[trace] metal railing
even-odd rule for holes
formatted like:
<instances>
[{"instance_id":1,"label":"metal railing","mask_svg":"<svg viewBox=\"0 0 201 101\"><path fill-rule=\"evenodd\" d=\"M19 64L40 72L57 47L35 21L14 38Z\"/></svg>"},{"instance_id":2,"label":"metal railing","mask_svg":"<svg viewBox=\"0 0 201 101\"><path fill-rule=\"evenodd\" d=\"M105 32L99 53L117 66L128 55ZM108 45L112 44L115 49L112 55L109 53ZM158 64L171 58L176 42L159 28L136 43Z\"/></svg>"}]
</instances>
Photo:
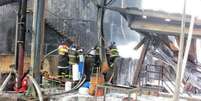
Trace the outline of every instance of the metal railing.
<instances>
[{"instance_id":1,"label":"metal railing","mask_svg":"<svg viewBox=\"0 0 201 101\"><path fill-rule=\"evenodd\" d=\"M159 65L153 65L149 64L145 66L141 72L139 78L140 86L144 88L150 87L159 89L157 90L163 92L173 93L175 85L174 81L175 77L174 78L173 73L170 73L169 69L168 71L168 67L166 67Z\"/></svg>"}]
</instances>

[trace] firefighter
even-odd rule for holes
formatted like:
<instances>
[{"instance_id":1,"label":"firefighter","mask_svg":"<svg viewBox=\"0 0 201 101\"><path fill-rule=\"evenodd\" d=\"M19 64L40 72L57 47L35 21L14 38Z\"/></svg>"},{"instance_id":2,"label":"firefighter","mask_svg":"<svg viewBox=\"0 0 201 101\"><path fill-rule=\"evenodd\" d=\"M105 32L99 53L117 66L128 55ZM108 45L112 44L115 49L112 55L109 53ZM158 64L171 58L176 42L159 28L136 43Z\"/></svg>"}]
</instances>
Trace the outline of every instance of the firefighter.
<instances>
[{"instance_id":1,"label":"firefighter","mask_svg":"<svg viewBox=\"0 0 201 101\"><path fill-rule=\"evenodd\" d=\"M119 53L115 42L112 42L110 46L108 47L107 52L108 55L107 56L109 63L110 67L110 71L108 71L105 75L106 82L107 80L109 84L110 83L111 83L114 76L114 70L115 72L114 64L115 60L119 57Z\"/></svg>"},{"instance_id":2,"label":"firefighter","mask_svg":"<svg viewBox=\"0 0 201 101\"><path fill-rule=\"evenodd\" d=\"M70 49L69 47L74 43L69 39L67 39L67 40L62 42L58 47L59 61L57 68L58 66L58 75L62 76L63 77L68 78L71 77L67 74L69 74L69 69L68 71L69 67L69 57L68 53Z\"/></svg>"},{"instance_id":3,"label":"firefighter","mask_svg":"<svg viewBox=\"0 0 201 101\"><path fill-rule=\"evenodd\" d=\"M78 57L78 53L77 49L75 45L73 45L69 48L68 55L69 59L69 63L70 65L74 65L74 64L78 63L79 58Z\"/></svg>"},{"instance_id":4,"label":"firefighter","mask_svg":"<svg viewBox=\"0 0 201 101\"><path fill-rule=\"evenodd\" d=\"M114 63L115 59L118 57L119 57L119 53L115 42L112 42L110 46L109 47L110 58L110 62L111 64Z\"/></svg>"}]
</instances>

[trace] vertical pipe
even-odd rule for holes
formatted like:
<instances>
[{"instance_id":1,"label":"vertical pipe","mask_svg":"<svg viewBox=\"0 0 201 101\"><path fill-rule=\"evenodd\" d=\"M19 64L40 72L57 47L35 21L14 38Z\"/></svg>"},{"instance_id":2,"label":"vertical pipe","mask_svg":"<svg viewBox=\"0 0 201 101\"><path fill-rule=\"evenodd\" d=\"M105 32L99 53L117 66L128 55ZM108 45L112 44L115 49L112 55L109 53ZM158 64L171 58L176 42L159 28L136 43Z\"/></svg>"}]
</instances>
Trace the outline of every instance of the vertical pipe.
<instances>
[{"instance_id":1,"label":"vertical pipe","mask_svg":"<svg viewBox=\"0 0 201 101\"><path fill-rule=\"evenodd\" d=\"M39 84L41 81L40 71L41 67L41 62L43 54L44 35L44 12L45 4L45 0L34 0L34 4L33 17L33 23L32 30L33 28L32 41L32 46L31 59L31 63L33 76Z\"/></svg>"},{"instance_id":2,"label":"vertical pipe","mask_svg":"<svg viewBox=\"0 0 201 101\"><path fill-rule=\"evenodd\" d=\"M181 81L183 79L185 70L188 57L191 43L192 39L194 24L195 20L195 16L193 15L191 18L190 26L188 34L187 42L184 55L182 66L181 77Z\"/></svg>"},{"instance_id":3,"label":"vertical pipe","mask_svg":"<svg viewBox=\"0 0 201 101\"><path fill-rule=\"evenodd\" d=\"M113 39L114 28L114 24L113 19L110 27L110 42L111 42L115 41ZM113 17L113 16L112 15L112 17Z\"/></svg>"},{"instance_id":4,"label":"vertical pipe","mask_svg":"<svg viewBox=\"0 0 201 101\"><path fill-rule=\"evenodd\" d=\"M187 0L184 0L183 11L182 17L181 28L180 42L179 49L178 61L177 65L176 78L176 85L173 97L173 101L179 101L180 87L181 78L182 66L182 62L184 51L184 45L185 31L185 26L186 12L186 4Z\"/></svg>"},{"instance_id":5,"label":"vertical pipe","mask_svg":"<svg viewBox=\"0 0 201 101\"><path fill-rule=\"evenodd\" d=\"M99 7L98 8L97 24L97 31L100 43L99 42L101 49L102 47L103 48L105 44L104 39L103 23L104 21L103 22L104 18L104 8L102 7L103 8ZM101 0L101 6L104 6L106 2L106 0ZM100 49L100 56L104 55L102 53L104 52L102 51L104 50ZM101 57L101 61L104 61L102 59Z\"/></svg>"},{"instance_id":6,"label":"vertical pipe","mask_svg":"<svg viewBox=\"0 0 201 101\"><path fill-rule=\"evenodd\" d=\"M100 52L99 50L100 55L101 65L101 72L106 72L109 68L106 55L105 44L104 30L103 26L104 20L104 15L105 11L104 7L107 1L108 0L101 0L101 4L100 5L102 6L98 6L98 10L97 21L97 31L99 40Z\"/></svg>"},{"instance_id":7,"label":"vertical pipe","mask_svg":"<svg viewBox=\"0 0 201 101\"><path fill-rule=\"evenodd\" d=\"M123 20L123 16L121 16L121 21L120 19L121 25L121 31L124 38L125 40L126 38L126 36L124 28ZM124 1L126 0L121 0L121 8L124 8Z\"/></svg>"},{"instance_id":8,"label":"vertical pipe","mask_svg":"<svg viewBox=\"0 0 201 101\"><path fill-rule=\"evenodd\" d=\"M21 81L23 75L24 61L25 45L25 41L26 25L26 16L27 4L27 0L20 0L19 5L18 16L18 20L17 18L18 22L18 29L17 33L18 31L16 38L17 36L17 45L16 49L17 47L16 54L17 52L16 57L16 69L18 73L17 82L17 88L20 88L21 87L21 83L22 79Z\"/></svg>"},{"instance_id":9,"label":"vertical pipe","mask_svg":"<svg viewBox=\"0 0 201 101\"><path fill-rule=\"evenodd\" d=\"M14 52L15 56L15 68L17 71L18 61L17 63L18 57L18 51L17 47L18 35L18 24L19 20L18 22L18 15L16 18L16 30L15 35L16 33L15 38L15 54Z\"/></svg>"}]
</instances>

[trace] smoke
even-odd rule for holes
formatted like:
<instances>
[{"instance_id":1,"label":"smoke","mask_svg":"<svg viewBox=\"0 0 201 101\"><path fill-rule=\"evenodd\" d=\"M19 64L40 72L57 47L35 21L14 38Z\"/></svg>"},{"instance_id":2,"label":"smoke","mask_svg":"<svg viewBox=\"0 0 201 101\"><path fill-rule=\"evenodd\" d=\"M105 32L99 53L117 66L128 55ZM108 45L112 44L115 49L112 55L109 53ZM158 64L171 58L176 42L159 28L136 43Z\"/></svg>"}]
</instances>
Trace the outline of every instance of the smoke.
<instances>
[{"instance_id":1,"label":"smoke","mask_svg":"<svg viewBox=\"0 0 201 101\"><path fill-rule=\"evenodd\" d=\"M132 30L128 27L128 23L120 14L120 13L112 11L106 10L105 18L105 22L110 24L110 30L106 32L105 32L108 42L107 41L108 45L110 42L116 42L117 46L119 52L121 57L128 58L136 59L140 57L139 56L141 51L141 49L137 50L134 50L134 48L138 42L139 42L141 38L140 34L139 34L133 30ZM115 0L115 2L110 6L121 7L123 8L128 7L136 7L141 8L141 0Z\"/></svg>"}]
</instances>

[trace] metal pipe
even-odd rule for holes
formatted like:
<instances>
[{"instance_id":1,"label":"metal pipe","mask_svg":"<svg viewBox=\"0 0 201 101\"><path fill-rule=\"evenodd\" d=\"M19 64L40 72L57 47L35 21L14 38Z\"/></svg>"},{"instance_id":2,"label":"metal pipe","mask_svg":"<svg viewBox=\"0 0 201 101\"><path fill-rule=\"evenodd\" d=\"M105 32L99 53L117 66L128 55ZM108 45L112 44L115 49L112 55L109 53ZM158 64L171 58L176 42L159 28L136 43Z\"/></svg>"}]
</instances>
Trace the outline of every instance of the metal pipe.
<instances>
[{"instance_id":1,"label":"metal pipe","mask_svg":"<svg viewBox=\"0 0 201 101\"><path fill-rule=\"evenodd\" d=\"M41 62L43 54L43 50L44 36L44 16L45 4L45 0L34 0L34 4L33 17L33 26L32 41L31 64L33 76L39 84L39 82L41 82L40 70L41 68Z\"/></svg>"},{"instance_id":2,"label":"metal pipe","mask_svg":"<svg viewBox=\"0 0 201 101\"><path fill-rule=\"evenodd\" d=\"M11 73L12 75L11 71L5 80L2 84L0 88L0 92L2 92L11 78Z\"/></svg>"},{"instance_id":3,"label":"metal pipe","mask_svg":"<svg viewBox=\"0 0 201 101\"><path fill-rule=\"evenodd\" d=\"M121 28L122 34L125 40L126 38L126 36L123 23L123 16L121 16L121 21L120 19L121 24ZM124 8L124 1L126 0L121 0L121 8Z\"/></svg>"},{"instance_id":4,"label":"metal pipe","mask_svg":"<svg viewBox=\"0 0 201 101\"><path fill-rule=\"evenodd\" d=\"M184 50L182 49L184 49L184 45L185 31L185 27L186 13L186 4L187 0L184 0L183 11L182 17L181 28L180 42L179 49L178 61L177 65L176 78L176 85L173 97L173 101L177 101L179 100L180 90L181 75L182 66L182 62Z\"/></svg>"},{"instance_id":5,"label":"metal pipe","mask_svg":"<svg viewBox=\"0 0 201 101\"><path fill-rule=\"evenodd\" d=\"M42 61L52 54L56 52L57 50L58 52L58 48L55 49L48 53L44 56Z\"/></svg>"},{"instance_id":6,"label":"metal pipe","mask_svg":"<svg viewBox=\"0 0 201 101\"><path fill-rule=\"evenodd\" d=\"M11 71L2 84L0 88L0 92L2 92L8 83L12 76L12 73L14 73L17 78L18 75L15 69L13 67Z\"/></svg>"},{"instance_id":7,"label":"metal pipe","mask_svg":"<svg viewBox=\"0 0 201 101\"><path fill-rule=\"evenodd\" d=\"M105 46L104 27L103 29L104 20L105 8L101 7L104 6L105 6L107 1L108 0L101 0L101 1L100 5L102 6L96 6L98 7L97 20L97 29L99 44L100 48L99 55L100 53L101 68L101 72L103 72L107 71L108 67L109 68L107 59L106 54Z\"/></svg>"},{"instance_id":8,"label":"metal pipe","mask_svg":"<svg viewBox=\"0 0 201 101\"><path fill-rule=\"evenodd\" d=\"M33 84L36 90L38 95L39 101L43 101L43 97L40 87L37 82L31 75L26 75L28 76L30 80Z\"/></svg>"},{"instance_id":9,"label":"metal pipe","mask_svg":"<svg viewBox=\"0 0 201 101\"><path fill-rule=\"evenodd\" d=\"M192 39L194 24L195 20L195 16L193 15L191 18L190 26L189 29L188 36L187 40L186 45L184 56L182 66L181 79L182 80L183 79L185 70L188 57L191 43Z\"/></svg>"},{"instance_id":10,"label":"metal pipe","mask_svg":"<svg viewBox=\"0 0 201 101\"><path fill-rule=\"evenodd\" d=\"M18 24L19 20L18 22L18 16L16 16L16 26L15 39L15 50L14 57L15 55L14 59L15 58L14 62L15 64L15 68L17 72L18 61L17 63L18 58L18 54L17 56L18 51L17 47L18 35ZM17 76L16 75L16 77L17 77Z\"/></svg>"},{"instance_id":11,"label":"metal pipe","mask_svg":"<svg viewBox=\"0 0 201 101\"><path fill-rule=\"evenodd\" d=\"M17 56L16 61L16 69L18 73L17 82L17 88L20 88L21 86L21 79L23 75L24 60L25 46L25 41L26 25L26 16L27 4L27 0L20 0L18 14L18 32L16 38L17 36L17 51L16 58Z\"/></svg>"},{"instance_id":12,"label":"metal pipe","mask_svg":"<svg viewBox=\"0 0 201 101\"><path fill-rule=\"evenodd\" d=\"M98 11L97 22L97 32L99 37L99 41L100 47L101 48L100 51L100 55L101 59L100 57L101 61L103 61L104 50L102 48L106 47L105 46L104 37L104 31L103 26L104 20L103 22L104 18L104 12L105 14L104 8L98 7ZM107 0L101 0L101 6L104 6Z\"/></svg>"}]
</instances>

